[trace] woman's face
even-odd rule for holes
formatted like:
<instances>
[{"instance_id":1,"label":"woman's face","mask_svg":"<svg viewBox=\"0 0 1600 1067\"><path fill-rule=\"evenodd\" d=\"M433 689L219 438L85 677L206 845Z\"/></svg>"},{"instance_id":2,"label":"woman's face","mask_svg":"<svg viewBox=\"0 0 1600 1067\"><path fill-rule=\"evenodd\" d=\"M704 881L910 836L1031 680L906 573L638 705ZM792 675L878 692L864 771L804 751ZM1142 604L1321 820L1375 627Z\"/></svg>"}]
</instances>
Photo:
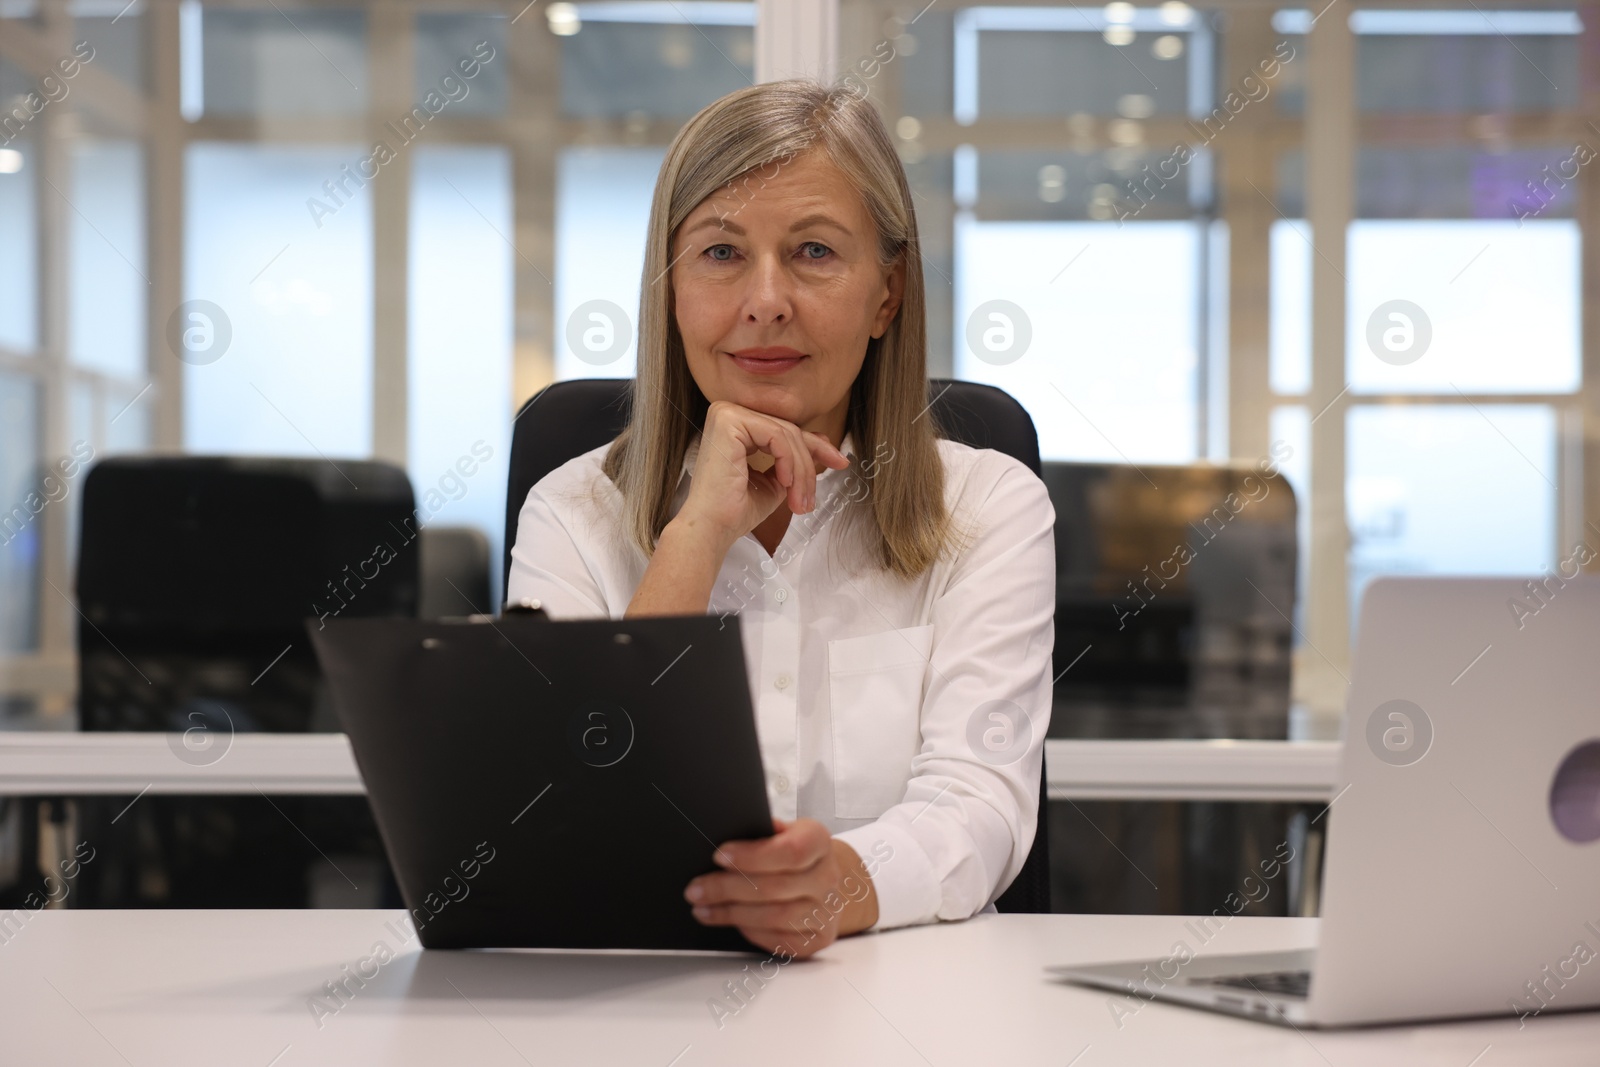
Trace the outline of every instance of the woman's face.
<instances>
[{"instance_id":1,"label":"woman's face","mask_svg":"<svg viewBox=\"0 0 1600 1067\"><path fill-rule=\"evenodd\" d=\"M778 417L839 442L843 434L851 387L862 365L869 339L882 336L900 305L904 281L904 265L881 266L877 255L877 232L860 193L821 150L811 150L753 172L707 198L683 221L673 246L671 274L676 318L691 374L708 401L723 400Z\"/></svg>"}]
</instances>

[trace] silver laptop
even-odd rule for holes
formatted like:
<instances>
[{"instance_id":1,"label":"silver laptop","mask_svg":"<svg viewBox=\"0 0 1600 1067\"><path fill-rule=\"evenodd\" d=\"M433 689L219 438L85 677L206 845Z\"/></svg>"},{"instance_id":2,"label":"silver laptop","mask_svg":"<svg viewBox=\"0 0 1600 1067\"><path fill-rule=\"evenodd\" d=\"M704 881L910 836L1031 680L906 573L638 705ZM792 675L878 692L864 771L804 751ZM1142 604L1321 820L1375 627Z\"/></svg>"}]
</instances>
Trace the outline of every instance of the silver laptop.
<instances>
[{"instance_id":1,"label":"silver laptop","mask_svg":"<svg viewBox=\"0 0 1600 1067\"><path fill-rule=\"evenodd\" d=\"M1314 950L1258 955L1209 955L1198 941L1168 958L1046 969L1054 975L1130 998L1130 1011L1151 1000L1167 1000L1300 1027L1330 1027L1473 1015L1531 1016L1600 1006L1600 577L1564 578L1559 572L1534 579L1386 578L1371 583L1362 603L1337 792L1325 818L1329 824L1318 943Z\"/></svg>"}]
</instances>

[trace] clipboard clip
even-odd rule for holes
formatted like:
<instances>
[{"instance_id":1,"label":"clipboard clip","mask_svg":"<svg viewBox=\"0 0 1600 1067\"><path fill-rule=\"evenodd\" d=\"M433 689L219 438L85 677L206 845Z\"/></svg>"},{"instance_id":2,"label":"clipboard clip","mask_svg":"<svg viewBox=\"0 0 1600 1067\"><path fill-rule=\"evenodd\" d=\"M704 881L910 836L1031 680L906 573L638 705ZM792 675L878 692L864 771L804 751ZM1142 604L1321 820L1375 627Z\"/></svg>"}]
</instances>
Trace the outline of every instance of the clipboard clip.
<instances>
[{"instance_id":1,"label":"clipboard clip","mask_svg":"<svg viewBox=\"0 0 1600 1067\"><path fill-rule=\"evenodd\" d=\"M536 598L530 598L524 597L514 602L508 601L502 611L502 616L526 616L549 621L549 616L544 610L540 601Z\"/></svg>"}]
</instances>

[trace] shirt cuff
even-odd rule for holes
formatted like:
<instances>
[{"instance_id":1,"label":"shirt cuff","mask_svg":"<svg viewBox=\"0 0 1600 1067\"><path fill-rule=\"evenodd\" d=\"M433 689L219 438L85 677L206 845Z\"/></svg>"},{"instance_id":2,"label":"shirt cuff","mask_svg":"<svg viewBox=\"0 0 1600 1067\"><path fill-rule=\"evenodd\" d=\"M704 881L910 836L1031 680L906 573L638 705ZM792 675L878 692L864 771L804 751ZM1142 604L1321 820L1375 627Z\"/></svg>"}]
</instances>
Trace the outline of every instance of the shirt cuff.
<instances>
[{"instance_id":1,"label":"shirt cuff","mask_svg":"<svg viewBox=\"0 0 1600 1067\"><path fill-rule=\"evenodd\" d=\"M878 903L878 919L868 930L875 931L935 921L943 898L939 880L922 846L910 829L884 820L879 820L832 835L854 848L872 882Z\"/></svg>"}]
</instances>

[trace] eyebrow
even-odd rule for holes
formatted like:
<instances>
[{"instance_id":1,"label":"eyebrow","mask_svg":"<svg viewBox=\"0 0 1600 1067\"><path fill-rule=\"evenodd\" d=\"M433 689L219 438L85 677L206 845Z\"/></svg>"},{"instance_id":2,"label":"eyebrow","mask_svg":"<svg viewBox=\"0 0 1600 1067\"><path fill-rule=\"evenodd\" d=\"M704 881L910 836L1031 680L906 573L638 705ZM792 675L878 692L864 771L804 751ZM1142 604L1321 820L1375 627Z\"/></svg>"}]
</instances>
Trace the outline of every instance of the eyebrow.
<instances>
[{"instance_id":1,"label":"eyebrow","mask_svg":"<svg viewBox=\"0 0 1600 1067\"><path fill-rule=\"evenodd\" d=\"M821 226L830 226L849 235L849 229L825 213L818 212L806 216L796 221L790 228L791 233L816 225Z\"/></svg>"},{"instance_id":2,"label":"eyebrow","mask_svg":"<svg viewBox=\"0 0 1600 1067\"><path fill-rule=\"evenodd\" d=\"M825 213L817 212L805 216L795 222L790 228L791 234L812 226L830 226L848 235L852 231ZM746 232L743 227L733 221L730 216L709 216L684 231L684 236L708 226L713 226L743 237Z\"/></svg>"},{"instance_id":3,"label":"eyebrow","mask_svg":"<svg viewBox=\"0 0 1600 1067\"><path fill-rule=\"evenodd\" d=\"M709 226L715 226L719 230L725 230L740 237L744 237L744 227L733 221L733 216L726 214L718 217L713 213L682 232L684 236L693 234L694 230L702 230Z\"/></svg>"}]
</instances>

